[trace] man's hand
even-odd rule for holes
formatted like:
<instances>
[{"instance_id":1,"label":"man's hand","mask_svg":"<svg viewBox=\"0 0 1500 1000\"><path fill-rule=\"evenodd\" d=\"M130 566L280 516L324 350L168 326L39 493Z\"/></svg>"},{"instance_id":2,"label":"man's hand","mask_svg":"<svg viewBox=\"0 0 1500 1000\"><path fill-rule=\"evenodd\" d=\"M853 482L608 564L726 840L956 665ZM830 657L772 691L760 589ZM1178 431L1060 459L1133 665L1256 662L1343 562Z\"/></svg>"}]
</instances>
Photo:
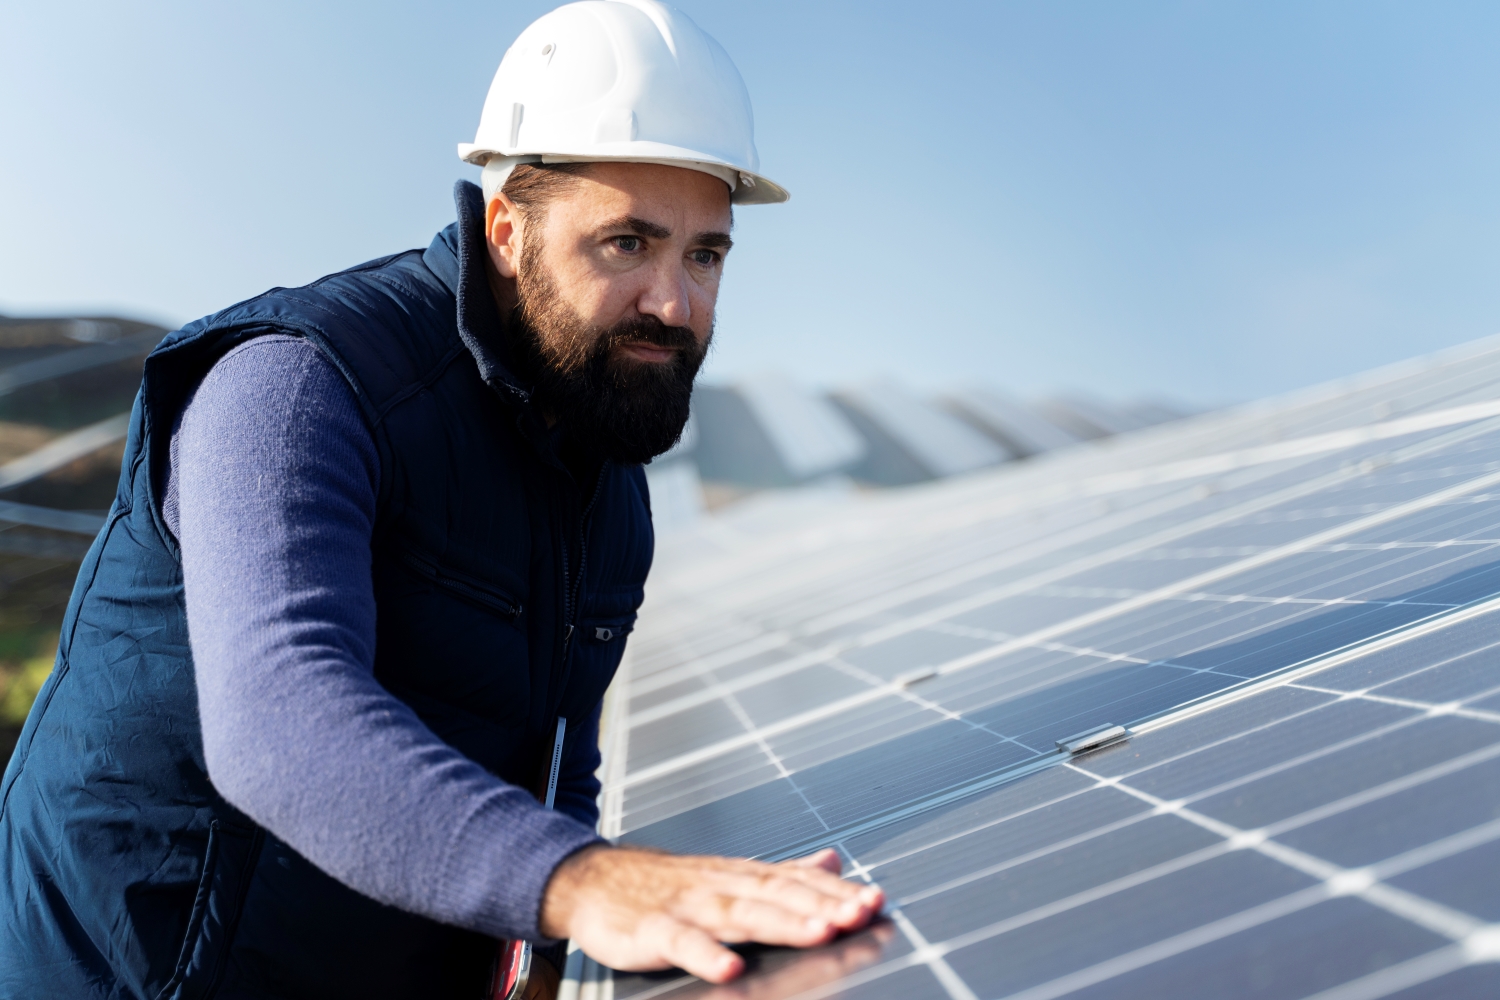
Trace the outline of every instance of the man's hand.
<instances>
[{"instance_id":1,"label":"man's hand","mask_svg":"<svg viewBox=\"0 0 1500 1000\"><path fill-rule=\"evenodd\" d=\"M744 960L719 942L749 942L806 947L827 943L839 933L866 925L883 905L884 895L876 886L864 886L840 880L841 860L834 850L775 865L718 857L669 855L642 849L600 846L584 849L565 860L553 873L543 901L540 930L549 937L573 939L584 952L603 964L619 970L648 971L676 966L713 983L727 982L743 971Z\"/></svg>"}]
</instances>

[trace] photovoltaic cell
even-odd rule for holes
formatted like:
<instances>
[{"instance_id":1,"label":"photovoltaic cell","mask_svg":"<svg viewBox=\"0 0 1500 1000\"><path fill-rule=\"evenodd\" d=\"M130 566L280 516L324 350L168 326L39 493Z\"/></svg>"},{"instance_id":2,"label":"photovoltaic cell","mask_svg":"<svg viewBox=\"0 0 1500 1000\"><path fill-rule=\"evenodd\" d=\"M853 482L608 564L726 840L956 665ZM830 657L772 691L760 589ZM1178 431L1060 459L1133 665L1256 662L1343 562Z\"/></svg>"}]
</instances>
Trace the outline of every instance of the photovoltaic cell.
<instances>
[{"instance_id":1,"label":"photovoltaic cell","mask_svg":"<svg viewBox=\"0 0 1500 1000\"><path fill-rule=\"evenodd\" d=\"M602 828L610 837L674 850L781 858L829 845L841 850L851 877L880 881L891 901L889 918L871 930L809 953L752 948L749 979L732 989L765 998L1192 996L1330 998L1495 995L1500 951L1500 435L1500 346L1486 342L1342 385L1059 452L975 476L884 494L791 495L754 498L702 530L665 541L606 719ZM681 973L614 974L606 988L576 959L572 975L622 1000L719 994ZM1107 723L1132 727L1130 739L1070 758L1054 742Z\"/></svg>"}]
</instances>

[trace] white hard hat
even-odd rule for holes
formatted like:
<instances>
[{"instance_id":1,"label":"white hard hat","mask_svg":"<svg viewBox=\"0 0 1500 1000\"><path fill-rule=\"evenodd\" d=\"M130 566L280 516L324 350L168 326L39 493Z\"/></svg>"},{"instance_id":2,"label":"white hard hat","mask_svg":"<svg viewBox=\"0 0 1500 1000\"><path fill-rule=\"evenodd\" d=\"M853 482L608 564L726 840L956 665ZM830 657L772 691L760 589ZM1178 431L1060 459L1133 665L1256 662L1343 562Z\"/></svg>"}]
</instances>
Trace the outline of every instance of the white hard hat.
<instances>
[{"instance_id":1,"label":"white hard hat","mask_svg":"<svg viewBox=\"0 0 1500 1000\"><path fill-rule=\"evenodd\" d=\"M460 158L487 166L485 190L500 186L517 163L617 161L658 163L701 170L725 180L736 204L778 203L788 199L786 190L759 174L750 98L739 72L723 48L680 11L652 0L587 0L562 6L532 23L508 49L491 84L474 142L458 144Z\"/></svg>"}]
</instances>

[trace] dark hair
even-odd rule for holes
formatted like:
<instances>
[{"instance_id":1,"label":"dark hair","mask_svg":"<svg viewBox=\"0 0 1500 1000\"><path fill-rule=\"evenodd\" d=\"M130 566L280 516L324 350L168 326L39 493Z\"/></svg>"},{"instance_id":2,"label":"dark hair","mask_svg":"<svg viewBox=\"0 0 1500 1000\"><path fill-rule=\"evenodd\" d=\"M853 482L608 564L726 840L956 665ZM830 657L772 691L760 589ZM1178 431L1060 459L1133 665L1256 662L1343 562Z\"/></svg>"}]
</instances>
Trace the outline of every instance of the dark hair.
<instances>
[{"instance_id":1,"label":"dark hair","mask_svg":"<svg viewBox=\"0 0 1500 1000\"><path fill-rule=\"evenodd\" d=\"M524 216L540 218L545 212L548 203L574 186L577 178L587 173L592 164L582 162L565 162L550 164L521 164L516 166L501 190L521 211Z\"/></svg>"}]
</instances>

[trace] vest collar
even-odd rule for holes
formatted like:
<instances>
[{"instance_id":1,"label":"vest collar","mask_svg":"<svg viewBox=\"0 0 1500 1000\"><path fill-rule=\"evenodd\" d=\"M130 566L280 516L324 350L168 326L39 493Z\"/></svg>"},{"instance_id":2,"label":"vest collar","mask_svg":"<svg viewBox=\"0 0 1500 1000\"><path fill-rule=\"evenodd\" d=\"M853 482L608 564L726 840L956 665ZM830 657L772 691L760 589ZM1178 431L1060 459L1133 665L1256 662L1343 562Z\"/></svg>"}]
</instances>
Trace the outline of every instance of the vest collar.
<instances>
[{"instance_id":1,"label":"vest collar","mask_svg":"<svg viewBox=\"0 0 1500 1000\"><path fill-rule=\"evenodd\" d=\"M506 329L488 283L483 229L484 209L480 188L467 180L455 183L454 194L458 219L436 235L424 255L424 262L456 297L458 316L457 333L474 359L482 379L503 399L514 405L524 407L530 402L530 392L514 374Z\"/></svg>"},{"instance_id":2,"label":"vest collar","mask_svg":"<svg viewBox=\"0 0 1500 1000\"><path fill-rule=\"evenodd\" d=\"M544 420L531 404L531 392L513 373L508 332L489 285L484 230L484 204L480 188L471 182L460 180L453 187L458 219L436 235L423 256L424 262L456 298L457 306L457 334L475 360L481 378L513 411L521 435L546 463L567 472L557 450L556 435L549 433Z\"/></svg>"}]
</instances>

